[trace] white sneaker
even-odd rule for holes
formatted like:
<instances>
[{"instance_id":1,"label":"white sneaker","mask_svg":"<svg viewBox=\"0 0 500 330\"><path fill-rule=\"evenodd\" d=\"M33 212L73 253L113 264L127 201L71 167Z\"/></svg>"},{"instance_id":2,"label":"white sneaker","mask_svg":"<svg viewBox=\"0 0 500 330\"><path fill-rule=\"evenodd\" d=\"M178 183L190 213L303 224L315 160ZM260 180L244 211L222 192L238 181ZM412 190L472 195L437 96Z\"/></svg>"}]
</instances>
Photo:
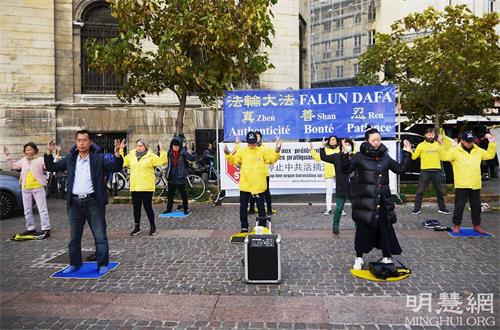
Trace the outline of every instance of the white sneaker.
<instances>
[{"instance_id":1,"label":"white sneaker","mask_svg":"<svg viewBox=\"0 0 500 330\"><path fill-rule=\"evenodd\" d=\"M355 260L353 267L354 270L361 270L362 268L364 263L363 258L359 257L356 257Z\"/></svg>"},{"instance_id":2,"label":"white sneaker","mask_svg":"<svg viewBox=\"0 0 500 330\"><path fill-rule=\"evenodd\" d=\"M330 215L332 211L330 210L326 210L324 213L324 215Z\"/></svg>"},{"instance_id":3,"label":"white sneaker","mask_svg":"<svg viewBox=\"0 0 500 330\"><path fill-rule=\"evenodd\" d=\"M388 264L390 264L394 262L390 259L392 258L385 257L383 259L382 257L381 263Z\"/></svg>"},{"instance_id":4,"label":"white sneaker","mask_svg":"<svg viewBox=\"0 0 500 330\"><path fill-rule=\"evenodd\" d=\"M343 210L341 215L343 216L346 216L348 214L344 211Z\"/></svg>"}]
</instances>

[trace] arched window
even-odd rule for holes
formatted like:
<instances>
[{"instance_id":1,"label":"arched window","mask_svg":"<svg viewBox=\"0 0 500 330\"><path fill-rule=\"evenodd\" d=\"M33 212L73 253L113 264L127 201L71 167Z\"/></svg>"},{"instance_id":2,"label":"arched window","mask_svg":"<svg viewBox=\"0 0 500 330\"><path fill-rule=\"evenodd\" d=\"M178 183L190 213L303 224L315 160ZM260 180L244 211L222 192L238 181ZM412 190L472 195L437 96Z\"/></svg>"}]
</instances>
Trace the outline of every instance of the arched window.
<instances>
[{"instance_id":1,"label":"arched window","mask_svg":"<svg viewBox=\"0 0 500 330\"><path fill-rule=\"evenodd\" d=\"M101 73L98 71L89 67L88 60L86 56L85 45L86 41L90 38L94 38L99 42L104 43L107 39L118 36L117 22L111 15L111 9L104 3L99 2L88 7L82 15L84 25L81 30L81 83L82 93L87 94L103 94L114 93L123 86L124 80L116 79L115 75L110 72L105 72Z\"/></svg>"}]
</instances>

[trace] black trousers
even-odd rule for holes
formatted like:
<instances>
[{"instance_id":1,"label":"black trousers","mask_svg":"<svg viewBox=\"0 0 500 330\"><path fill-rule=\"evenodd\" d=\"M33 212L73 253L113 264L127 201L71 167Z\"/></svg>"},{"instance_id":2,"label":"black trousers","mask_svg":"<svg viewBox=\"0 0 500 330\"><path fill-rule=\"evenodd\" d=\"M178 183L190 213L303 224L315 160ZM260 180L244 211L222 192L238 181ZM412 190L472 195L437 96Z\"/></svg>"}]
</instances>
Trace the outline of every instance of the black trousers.
<instances>
[{"instance_id":1,"label":"black trousers","mask_svg":"<svg viewBox=\"0 0 500 330\"><path fill-rule=\"evenodd\" d=\"M419 180L414 207L416 209L420 209L422 204L423 197L427 184L431 181L436 191L437 201L439 209L444 209L446 208L445 204L444 195L441 182L441 174L440 170L422 170L420 174Z\"/></svg>"},{"instance_id":2,"label":"black trousers","mask_svg":"<svg viewBox=\"0 0 500 330\"><path fill-rule=\"evenodd\" d=\"M176 184L169 182L168 185L168 195L167 208L167 212L171 212L172 211L174 195L175 194L175 190L178 189L181 195L182 199L183 207L184 211L188 211L188 201L187 194L185 186L185 184Z\"/></svg>"},{"instance_id":3,"label":"black trousers","mask_svg":"<svg viewBox=\"0 0 500 330\"><path fill-rule=\"evenodd\" d=\"M249 226L248 221L248 207L249 201L252 196L251 192L240 191L240 216L241 228L246 228L247 230ZM257 204L259 219L265 219L266 214L264 206L263 194L259 194L253 196ZM259 225L264 226L266 225L265 220L259 220Z\"/></svg>"},{"instance_id":4,"label":"black trousers","mask_svg":"<svg viewBox=\"0 0 500 330\"><path fill-rule=\"evenodd\" d=\"M474 189L455 188L455 203L452 221L454 225L461 225L462 222L464 209L468 199L471 209L471 216L473 225L480 225L481 221L481 210L480 189Z\"/></svg>"},{"instance_id":5,"label":"black trousers","mask_svg":"<svg viewBox=\"0 0 500 330\"><path fill-rule=\"evenodd\" d=\"M135 225L140 227L141 211L141 206L145 206L144 207L146 213L151 227L155 228L154 212L152 206L152 202L153 192L144 192L135 191L131 192L133 208Z\"/></svg>"},{"instance_id":6,"label":"black trousers","mask_svg":"<svg viewBox=\"0 0 500 330\"><path fill-rule=\"evenodd\" d=\"M265 192L263 193L266 205L267 211L270 215L272 212L272 197L270 193L269 184L269 176L267 176L266 179L267 184L267 188ZM250 199L250 210L253 210L255 206L255 200L252 196Z\"/></svg>"}]
</instances>

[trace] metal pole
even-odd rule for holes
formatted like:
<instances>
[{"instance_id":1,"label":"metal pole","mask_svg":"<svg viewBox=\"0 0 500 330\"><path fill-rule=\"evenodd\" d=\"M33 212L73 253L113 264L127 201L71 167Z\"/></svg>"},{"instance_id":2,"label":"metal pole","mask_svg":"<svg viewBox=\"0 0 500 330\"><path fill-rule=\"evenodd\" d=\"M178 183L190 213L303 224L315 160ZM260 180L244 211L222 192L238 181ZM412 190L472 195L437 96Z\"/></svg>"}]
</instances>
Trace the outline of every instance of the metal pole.
<instances>
[{"instance_id":1,"label":"metal pole","mask_svg":"<svg viewBox=\"0 0 500 330\"><path fill-rule=\"evenodd\" d=\"M401 94L399 85L397 85L397 94L398 92L397 101L397 108L398 128L398 139L400 146L401 144L401 103L400 98ZM397 175L397 195L401 202L403 202L400 196L400 175ZM399 148L398 151L399 153Z\"/></svg>"},{"instance_id":2,"label":"metal pole","mask_svg":"<svg viewBox=\"0 0 500 330\"><path fill-rule=\"evenodd\" d=\"M215 119L216 129L216 146L215 150L218 152L216 152L217 170L219 174L217 177L217 195L215 203L216 202L217 203L220 196L220 177L221 173L220 168L219 147L218 125L219 102L219 98L217 95L216 97Z\"/></svg>"}]
</instances>

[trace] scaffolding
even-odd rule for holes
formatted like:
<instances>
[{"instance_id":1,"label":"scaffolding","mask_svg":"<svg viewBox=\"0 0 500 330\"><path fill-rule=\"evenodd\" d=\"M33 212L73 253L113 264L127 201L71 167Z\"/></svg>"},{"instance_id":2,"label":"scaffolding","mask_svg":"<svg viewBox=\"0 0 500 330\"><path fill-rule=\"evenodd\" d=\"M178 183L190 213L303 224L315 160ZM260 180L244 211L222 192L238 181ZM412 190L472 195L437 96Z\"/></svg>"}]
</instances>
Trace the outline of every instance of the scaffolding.
<instances>
[{"instance_id":1,"label":"scaffolding","mask_svg":"<svg viewBox=\"0 0 500 330\"><path fill-rule=\"evenodd\" d=\"M358 63L359 57L368 47L374 43L376 11L380 0L312 0L311 5L310 51L311 57L311 87L336 86L344 86L353 85L355 76L359 67Z\"/></svg>"}]
</instances>

